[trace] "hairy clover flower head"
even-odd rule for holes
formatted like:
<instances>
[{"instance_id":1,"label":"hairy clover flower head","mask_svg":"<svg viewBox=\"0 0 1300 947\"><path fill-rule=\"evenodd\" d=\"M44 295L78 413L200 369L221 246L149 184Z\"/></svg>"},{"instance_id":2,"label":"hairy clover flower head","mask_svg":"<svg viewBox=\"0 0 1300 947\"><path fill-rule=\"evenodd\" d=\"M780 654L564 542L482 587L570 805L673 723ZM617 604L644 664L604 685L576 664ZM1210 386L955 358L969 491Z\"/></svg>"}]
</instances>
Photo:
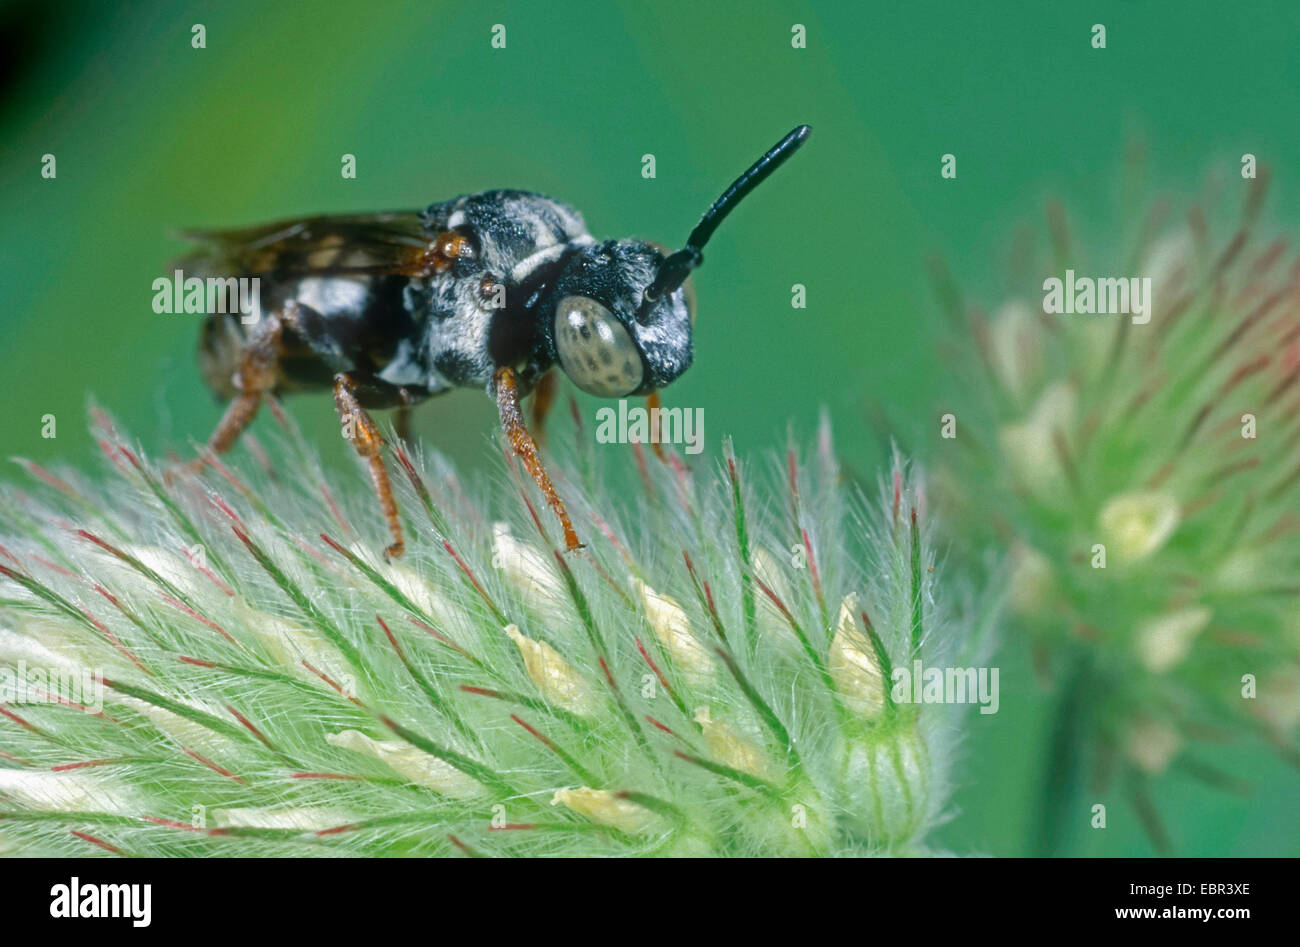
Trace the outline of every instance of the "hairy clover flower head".
<instances>
[{"instance_id":1,"label":"hairy clover flower head","mask_svg":"<svg viewBox=\"0 0 1300 947\"><path fill-rule=\"evenodd\" d=\"M768 473L737 461L655 456L636 447L571 447L553 466L587 547L574 555L558 551L547 511L512 461L469 490L439 455L393 442L389 452L411 541L400 561L382 559L383 530L360 472L326 476L285 415L266 452L239 453L173 482L101 414L93 427L113 472L105 479L25 464L31 482L5 494L0 551L0 673L14 689L0 703L0 846L26 854L243 855L414 854L525 855L670 854L876 854L925 852L947 804L960 709L892 700L889 667L956 660L966 639L937 575L918 483L899 461L876 502L844 480L825 431L806 463L793 450Z\"/></svg>"},{"instance_id":2,"label":"hairy clover flower head","mask_svg":"<svg viewBox=\"0 0 1300 947\"><path fill-rule=\"evenodd\" d=\"M1300 655L1300 426L1300 266L1288 258L1285 241L1259 239L1256 223L1264 179L1235 182L1247 192L1245 213L1219 231L1198 208L1173 222L1164 203L1142 219L1132 240L1111 240L1116 252L1092 258L1075 245L1060 207L1053 207L1050 246L1016 255L1019 294L990 315L965 305L951 283L942 282L950 312L967 338L959 362L975 397L957 413L959 427L941 480L967 538L1007 551L1008 606L1030 634L1041 668L1081 683L1075 725L1089 737L1097 774L1126 771L1153 835L1161 835L1141 780L1175 765L1231 789L1236 781L1199 761L1193 744L1199 736L1255 735L1295 761L1295 715L1278 709L1298 705L1296 662ZM1145 314L1056 312L1044 292L1066 272L1149 280Z\"/></svg>"}]
</instances>

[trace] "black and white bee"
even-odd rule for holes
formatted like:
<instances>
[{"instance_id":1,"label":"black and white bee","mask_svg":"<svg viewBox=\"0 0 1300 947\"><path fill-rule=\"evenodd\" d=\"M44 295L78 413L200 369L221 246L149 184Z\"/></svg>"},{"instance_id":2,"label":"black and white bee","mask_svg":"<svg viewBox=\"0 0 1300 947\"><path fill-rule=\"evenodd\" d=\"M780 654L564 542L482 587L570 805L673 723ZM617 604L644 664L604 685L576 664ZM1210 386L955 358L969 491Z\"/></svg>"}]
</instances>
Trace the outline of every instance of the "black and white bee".
<instances>
[{"instance_id":1,"label":"black and white bee","mask_svg":"<svg viewBox=\"0 0 1300 947\"><path fill-rule=\"evenodd\" d=\"M241 230L187 234L203 245L181 263L193 275L260 279L259 311L247 323L237 314L209 313L202 328L199 362L205 382L228 406L195 469L209 457L228 449L251 422L265 396L332 388L345 434L368 466L392 537L387 556L403 553L401 524L381 452L384 441L366 409L398 408L398 431L406 432L411 405L457 387L482 388L494 397L507 438L559 518L569 550L582 546L523 420L519 399L534 392L534 423L539 425L553 396L554 365L584 391L601 397L651 396L691 365L694 304L687 276L702 262L702 249L727 214L806 140L812 130L805 124L790 132L737 179L710 207L681 250L667 254L653 244L634 239L595 241L577 210L535 193L501 189L434 204L423 212L311 217Z\"/></svg>"}]
</instances>

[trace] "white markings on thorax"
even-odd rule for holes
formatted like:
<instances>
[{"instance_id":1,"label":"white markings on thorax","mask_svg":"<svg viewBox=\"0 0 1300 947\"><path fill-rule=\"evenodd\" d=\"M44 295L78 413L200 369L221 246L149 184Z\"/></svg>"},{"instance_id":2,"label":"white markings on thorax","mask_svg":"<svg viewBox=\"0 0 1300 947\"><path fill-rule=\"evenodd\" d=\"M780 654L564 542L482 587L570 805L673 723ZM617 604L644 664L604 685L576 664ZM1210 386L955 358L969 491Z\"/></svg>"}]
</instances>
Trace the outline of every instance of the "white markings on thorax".
<instances>
[{"instance_id":1,"label":"white markings on thorax","mask_svg":"<svg viewBox=\"0 0 1300 947\"><path fill-rule=\"evenodd\" d=\"M525 258L515 265L510 274L511 281L517 284L524 281L539 267L557 261L571 247L591 245L595 239L587 235L583 235L572 240L568 243L559 243L544 247Z\"/></svg>"},{"instance_id":2,"label":"white markings on thorax","mask_svg":"<svg viewBox=\"0 0 1300 947\"><path fill-rule=\"evenodd\" d=\"M369 291L368 281L335 277L313 277L299 281L295 295L298 302L326 316L342 312L360 314L368 302Z\"/></svg>"}]
</instances>

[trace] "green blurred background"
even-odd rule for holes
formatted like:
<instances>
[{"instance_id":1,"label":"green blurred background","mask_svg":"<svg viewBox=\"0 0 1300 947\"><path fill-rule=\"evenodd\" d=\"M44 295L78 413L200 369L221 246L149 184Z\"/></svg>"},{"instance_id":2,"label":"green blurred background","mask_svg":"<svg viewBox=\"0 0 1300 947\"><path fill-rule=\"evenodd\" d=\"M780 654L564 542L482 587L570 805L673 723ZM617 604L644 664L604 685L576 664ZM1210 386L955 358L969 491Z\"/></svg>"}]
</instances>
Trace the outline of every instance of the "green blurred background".
<instances>
[{"instance_id":1,"label":"green blurred background","mask_svg":"<svg viewBox=\"0 0 1300 947\"><path fill-rule=\"evenodd\" d=\"M205 439L220 413L194 372L195 317L154 315L151 283L181 248L175 229L246 224L307 213L408 208L495 186L539 190L577 205L598 237L635 235L677 246L720 187L794 124L814 125L811 144L718 233L700 276L696 367L664 395L669 403L705 407L709 448L728 432L748 454L783 445L789 425L809 436L821 406L829 407L846 460L869 473L883 456L863 406L886 405L901 437L923 457L933 457L939 410L952 396L934 347L937 320L923 259L937 250L976 300L997 304L998 268L1018 223L1040 220L1044 196L1058 194L1091 234L1118 233L1127 212L1117 199L1124 145L1140 136L1148 143L1150 182L1175 195L1191 196L1208 173L1235 173L1243 151L1278 169L1268 213L1281 224L1300 224L1298 109L1300 8L1292 2L900 3L504 3L377 0L369 3L0 3L0 180L4 201L0 345L5 357L1 455L82 462L94 454L82 420L89 392L155 451ZM1048 710L1016 648L1004 649L1000 714L972 717L959 816L942 834L953 851L1012 855L1027 852ZM1197 855L1297 855L1296 773L1246 747L1220 751L1212 760L1257 786L1245 800L1167 776L1156 787L1179 853ZM495 411L483 395L464 391L429 403L417 415L416 429L467 466L484 464ZM1072 852L1099 855L1152 855L1131 811L1117 796L1106 832L1079 830ZM294 414L319 438L338 438L332 407L325 398L293 402ZM957 155L957 180L939 178L940 155ZM1090 48L1091 24L1107 25L1108 49ZM790 308L791 284L807 285L808 309ZM342 154L357 155L358 179L340 178ZM57 180L40 178L42 154L57 156ZM41 439L42 415L58 417L57 439ZM656 155L658 178L641 178L642 154ZM192 24L206 26L207 49L191 48ZM794 23L807 26L807 49L791 48ZM506 25L507 49L491 48L491 27ZM349 463L341 447L326 462Z\"/></svg>"}]
</instances>

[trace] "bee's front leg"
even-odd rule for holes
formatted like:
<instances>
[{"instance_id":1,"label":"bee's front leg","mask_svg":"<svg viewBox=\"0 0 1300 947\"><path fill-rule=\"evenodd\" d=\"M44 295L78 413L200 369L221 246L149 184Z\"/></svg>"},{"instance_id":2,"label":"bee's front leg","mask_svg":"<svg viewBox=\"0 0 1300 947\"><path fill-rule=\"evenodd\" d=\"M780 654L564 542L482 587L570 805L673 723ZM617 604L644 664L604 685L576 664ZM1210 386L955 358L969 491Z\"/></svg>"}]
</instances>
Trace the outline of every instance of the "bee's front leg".
<instances>
[{"instance_id":1,"label":"bee's front leg","mask_svg":"<svg viewBox=\"0 0 1300 947\"><path fill-rule=\"evenodd\" d=\"M647 415L652 419L659 416L662 408L661 401L658 391L652 391L646 395L646 403ZM667 461L660 438L656 438L651 441L652 449L660 461ZM652 423L652 430L658 429L662 433L662 428Z\"/></svg>"},{"instance_id":2,"label":"bee's front leg","mask_svg":"<svg viewBox=\"0 0 1300 947\"><path fill-rule=\"evenodd\" d=\"M557 391L557 371L553 368L541 375L534 390L531 409L533 434L535 439L540 446L545 446L545 423L550 411L553 406Z\"/></svg>"},{"instance_id":3,"label":"bee's front leg","mask_svg":"<svg viewBox=\"0 0 1300 947\"><path fill-rule=\"evenodd\" d=\"M381 453L384 441L374 421L360 404L356 394L357 384L349 374L341 373L334 376L334 400L342 425L343 435L366 462L393 541L384 551L388 558L398 557L405 551L399 514L391 484Z\"/></svg>"},{"instance_id":4,"label":"bee's front leg","mask_svg":"<svg viewBox=\"0 0 1300 947\"><path fill-rule=\"evenodd\" d=\"M571 551L583 548L583 544L579 541L567 512L540 460L537 447L524 422L521 408L517 374L512 368L503 367L496 370L493 377L494 393L502 425L512 448L540 489L562 525L567 549Z\"/></svg>"}]
</instances>

